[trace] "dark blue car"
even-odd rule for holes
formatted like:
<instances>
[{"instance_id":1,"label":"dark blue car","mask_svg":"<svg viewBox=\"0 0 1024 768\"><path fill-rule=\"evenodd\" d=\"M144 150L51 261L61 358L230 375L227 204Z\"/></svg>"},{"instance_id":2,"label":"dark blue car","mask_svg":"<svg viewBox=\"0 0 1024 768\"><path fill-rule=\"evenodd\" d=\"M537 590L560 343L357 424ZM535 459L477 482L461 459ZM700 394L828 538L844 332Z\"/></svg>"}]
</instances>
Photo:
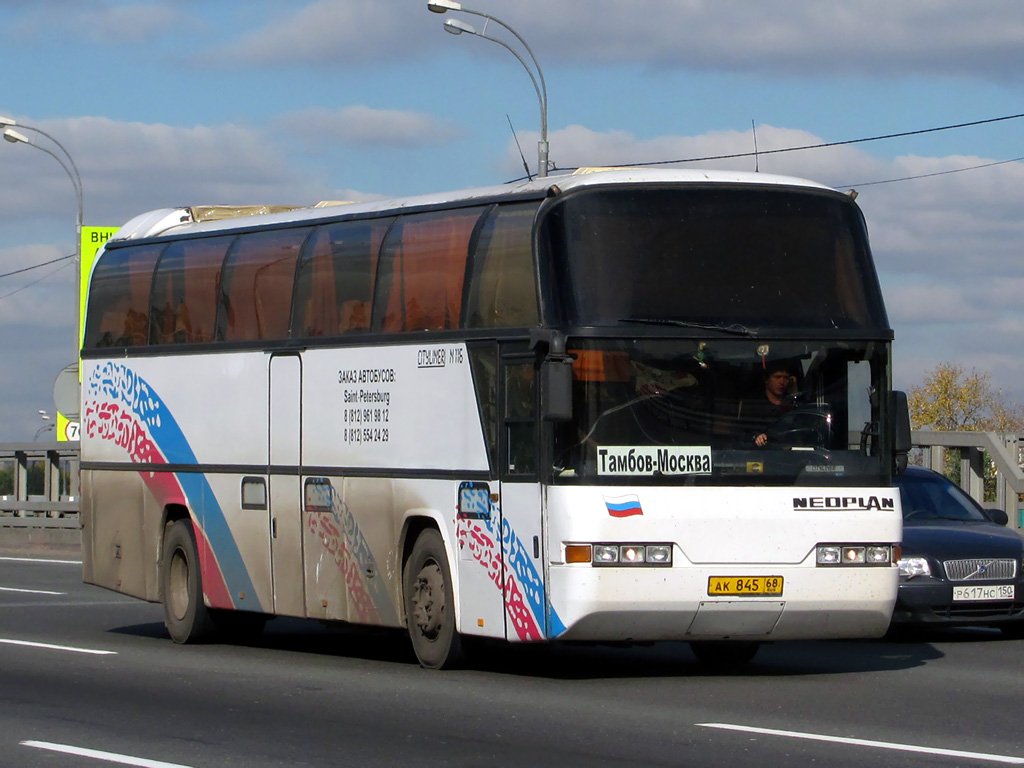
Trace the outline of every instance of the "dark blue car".
<instances>
[{"instance_id":1,"label":"dark blue car","mask_svg":"<svg viewBox=\"0 0 1024 768\"><path fill-rule=\"evenodd\" d=\"M1024 578L1022 574L1023 538L1016 532L1006 528L1007 516L1002 510L985 510L956 485L937 472L912 467L897 476L896 483L902 498L904 528L898 596L892 620L894 625L996 626L1008 637L1024 637Z\"/></svg>"}]
</instances>

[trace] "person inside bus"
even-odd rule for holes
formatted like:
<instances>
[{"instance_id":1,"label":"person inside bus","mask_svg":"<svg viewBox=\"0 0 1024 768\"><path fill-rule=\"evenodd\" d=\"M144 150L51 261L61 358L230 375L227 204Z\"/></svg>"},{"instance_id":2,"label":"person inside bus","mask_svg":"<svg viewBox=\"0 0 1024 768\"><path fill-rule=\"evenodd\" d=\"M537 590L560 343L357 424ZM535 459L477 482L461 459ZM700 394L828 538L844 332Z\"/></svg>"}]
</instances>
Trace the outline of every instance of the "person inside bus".
<instances>
[{"instance_id":1,"label":"person inside bus","mask_svg":"<svg viewBox=\"0 0 1024 768\"><path fill-rule=\"evenodd\" d=\"M748 427L753 443L759 447L763 447L769 443L768 429L780 418L792 410L794 404L791 395L797 379L792 373L789 361L777 360L766 364L763 370L763 395L741 401L738 414L742 424Z\"/></svg>"}]
</instances>

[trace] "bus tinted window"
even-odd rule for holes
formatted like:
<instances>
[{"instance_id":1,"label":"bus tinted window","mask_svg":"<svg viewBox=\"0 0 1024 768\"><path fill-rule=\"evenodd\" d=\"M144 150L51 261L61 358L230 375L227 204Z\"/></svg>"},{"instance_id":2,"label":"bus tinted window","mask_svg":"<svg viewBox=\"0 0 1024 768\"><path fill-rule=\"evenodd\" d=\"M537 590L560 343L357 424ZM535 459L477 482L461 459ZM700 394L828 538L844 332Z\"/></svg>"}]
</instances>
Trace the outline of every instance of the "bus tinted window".
<instances>
[{"instance_id":1,"label":"bus tinted window","mask_svg":"<svg viewBox=\"0 0 1024 768\"><path fill-rule=\"evenodd\" d=\"M259 232L240 236L228 255L223 271L220 312L218 318L218 339L226 341L245 341L265 339L283 339L287 337L296 262L302 245L311 230L307 228Z\"/></svg>"},{"instance_id":2,"label":"bus tinted window","mask_svg":"<svg viewBox=\"0 0 1024 768\"><path fill-rule=\"evenodd\" d=\"M214 333L222 263L229 246L234 240L233 235L209 239L197 239L174 242L167 249L159 261L154 278L150 318L150 344L213 342Z\"/></svg>"},{"instance_id":3,"label":"bus tinted window","mask_svg":"<svg viewBox=\"0 0 1024 768\"><path fill-rule=\"evenodd\" d=\"M374 327L387 332L452 329L459 327L463 286L469 243L475 227L485 208L473 208L414 215L402 218L387 237L381 256L380 277L374 311Z\"/></svg>"},{"instance_id":4,"label":"bus tinted window","mask_svg":"<svg viewBox=\"0 0 1024 768\"><path fill-rule=\"evenodd\" d=\"M471 328L532 326L539 323L536 275L532 253L532 229L538 203L498 206L489 217L482 230L472 261L470 284L467 300L466 326Z\"/></svg>"},{"instance_id":5,"label":"bus tinted window","mask_svg":"<svg viewBox=\"0 0 1024 768\"><path fill-rule=\"evenodd\" d=\"M577 323L589 325L644 321L742 325L755 327L839 329L889 328L867 247L864 225L855 207L837 196L775 188L680 188L658 189L633 187L595 190L568 197L547 219L553 255L568 271L569 289L564 296Z\"/></svg>"},{"instance_id":6,"label":"bus tinted window","mask_svg":"<svg viewBox=\"0 0 1024 768\"><path fill-rule=\"evenodd\" d=\"M148 323L151 285L154 266L165 245L160 244L107 251L98 262L92 276L88 307L86 336L84 342L85 348L146 345L148 338Z\"/></svg>"},{"instance_id":7,"label":"bus tinted window","mask_svg":"<svg viewBox=\"0 0 1024 768\"><path fill-rule=\"evenodd\" d=\"M331 336L354 331L370 330L371 305L378 252L385 233L393 220L389 218L362 222L342 222L319 227L314 233L304 252L297 277L295 303L296 316L292 326L293 337Z\"/></svg>"}]
</instances>

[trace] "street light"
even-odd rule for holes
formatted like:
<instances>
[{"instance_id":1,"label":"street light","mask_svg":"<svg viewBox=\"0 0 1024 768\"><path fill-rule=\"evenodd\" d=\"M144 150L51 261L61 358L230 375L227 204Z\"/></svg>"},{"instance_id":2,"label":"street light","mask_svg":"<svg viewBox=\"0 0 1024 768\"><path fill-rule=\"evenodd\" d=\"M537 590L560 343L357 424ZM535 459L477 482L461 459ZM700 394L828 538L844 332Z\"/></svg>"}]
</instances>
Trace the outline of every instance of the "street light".
<instances>
[{"instance_id":1,"label":"street light","mask_svg":"<svg viewBox=\"0 0 1024 768\"><path fill-rule=\"evenodd\" d=\"M43 130L32 126L19 124L11 118L0 116L0 126L3 126L3 138L8 142L14 144L25 144L46 153L58 162L71 180L76 197L77 208L75 250L75 268L76 280L75 289L76 327L80 326L81 318L81 237L84 220L83 190L81 176L72 156L60 141ZM14 128L14 126L41 135L50 141L59 149L63 156L57 154L46 147L30 141L28 137ZM75 357L78 360L81 343L80 330L76 330Z\"/></svg>"},{"instance_id":2,"label":"street light","mask_svg":"<svg viewBox=\"0 0 1024 768\"><path fill-rule=\"evenodd\" d=\"M536 57L527 42L510 26L492 15L466 8L454 0L428 0L427 7L431 12L442 14L452 11L461 12L485 18L484 27L480 32L470 25L455 19L445 20L444 29L452 34L457 35L464 33L477 36L501 45L513 54L526 70L532 81L540 103L541 137L538 143L538 177L548 176L548 128L547 124L548 102L546 84L542 70ZM502 40L486 35L488 22L494 22L512 34L524 48L533 64L533 69L518 52Z\"/></svg>"},{"instance_id":3,"label":"street light","mask_svg":"<svg viewBox=\"0 0 1024 768\"><path fill-rule=\"evenodd\" d=\"M14 120L0 115L0 126L4 127L3 136L9 143L23 143L45 152L55 159L66 172L73 185L76 196L77 208L77 222L79 229L79 235L84 218L82 181L78 168L72 156L60 141L44 130L32 126L19 124ZM14 126L43 136L57 146L63 155L63 159L45 147L32 142L25 135L14 129Z\"/></svg>"},{"instance_id":4,"label":"street light","mask_svg":"<svg viewBox=\"0 0 1024 768\"><path fill-rule=\"evenodd\" d=\"M41 434L47 431L56 429L56 425L50 421L51 416L44 410L38 410L41 420L48 422L39 428L36 432L33 438L33 441L38 440Z\"/></svg>"}]
</instances>

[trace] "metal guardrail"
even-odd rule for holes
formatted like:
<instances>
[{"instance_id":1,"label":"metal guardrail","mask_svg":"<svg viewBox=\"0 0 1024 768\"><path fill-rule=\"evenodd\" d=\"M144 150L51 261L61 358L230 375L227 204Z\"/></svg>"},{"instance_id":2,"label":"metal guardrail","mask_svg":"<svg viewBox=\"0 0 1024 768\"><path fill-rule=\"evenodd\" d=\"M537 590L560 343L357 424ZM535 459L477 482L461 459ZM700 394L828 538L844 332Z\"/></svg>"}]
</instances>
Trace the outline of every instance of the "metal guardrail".
<instances>
[{"instance_id":1,"label":"metal guardrail","mask_svg":"<svg viewBox=\"0 0 1024 768\"><path fill-rule=\"evenodd\" d=\"M42 442L0 443L0 469L10 471L11 486L10 493L0 496L0 527L78 528L79 494L79 442ZM29 474L31 466L41 464L43 474L42 493L29 494Z\"/></svg>"}]
</instances>

